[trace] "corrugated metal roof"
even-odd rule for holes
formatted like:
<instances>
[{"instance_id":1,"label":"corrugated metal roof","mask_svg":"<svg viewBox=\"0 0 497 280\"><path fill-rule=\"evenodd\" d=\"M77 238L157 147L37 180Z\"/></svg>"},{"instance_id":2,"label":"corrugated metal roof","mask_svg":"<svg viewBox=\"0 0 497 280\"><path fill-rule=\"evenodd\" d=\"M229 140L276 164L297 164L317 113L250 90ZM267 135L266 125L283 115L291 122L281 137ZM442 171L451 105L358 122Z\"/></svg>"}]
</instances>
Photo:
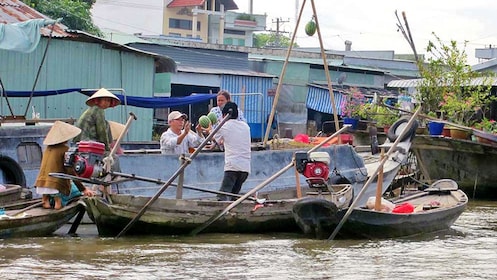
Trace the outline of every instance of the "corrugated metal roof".
<instances>
[{"instance_id":1,"label":"corrugated metal roof","mask_svg":"<svg viewBox=\"0 0 497 280\"><path fill-rule=\"evenodd\" d=\"M32 19L37 19L41 18L46 19L50 19L50 18L42 14L25 4L21 1L17 0L0 0L0 23L10 24L14 23L23 22ZM67 27L63 24L57 23L53 28L52 37L71 37L72 35L66 32ZM44 27L40 29L43 36L49 36L52 29L52 25Z\"/></svg>"},{"instance_id":2,"label":"corrugated metal roof","mask_svg":"<svg viewBox=\"0 0 497 280\"><path fill-rule=\"evenodd\" d=\"M396 80L390 81L387 85L387 87L398 88L413 88L418 86L422 80L423 79L410 79L406 80ZM497 86L497 81L495 78L487 77L479 77L471 80L470 85L471 86L478 86L491 84L493 86Z\"/></svg>"},{"instance_id":3,"label":"corrugated metal roof","mask_svg":"<svg viewBox=\"0 0 497 280\"><path fill-rule=\"evenodd\" d=\"M211 69L221 69L225 71L246 71L249 69L248 54L243 52L239 52L220 50L203 49L179 47L163 45L153 44L132 43L127 45L129 46L138 49L154 53L168 56L175 60L179 67L185 67Z\"/></svg>"},{"instance_id":4,"label":"corrugated metal roof","mask_svg":"<svg viewBox=\"0 0 497 280\"><path fill-rule=\"evenodd\" d=\"M220 74L234 75L245 76L249 76L260 77L273 78L277 76L265 73L246 70L247 71L239 70L220 69L206 68L179 65L177 70L180 72L196 73L201 74L215 74L213 75Z\"/></svg>"},{"instance_id":5,"label":"corrugated metal roof","mask_svg":"<svg viewBox=\"0 0 497 280\"><path fill-rule=\"evenodd\" d=\"M334 110L331 100L329 90L328 88L325 89L320 87L316 87L309 84L306 102L307 108L324 113L333 114ZM342 114L341 105L342 103L346 102L346 96L342 94L337 91L333 90L335 105L337 110L337 114L340 115Z\"/></svg>"}]
</instances>

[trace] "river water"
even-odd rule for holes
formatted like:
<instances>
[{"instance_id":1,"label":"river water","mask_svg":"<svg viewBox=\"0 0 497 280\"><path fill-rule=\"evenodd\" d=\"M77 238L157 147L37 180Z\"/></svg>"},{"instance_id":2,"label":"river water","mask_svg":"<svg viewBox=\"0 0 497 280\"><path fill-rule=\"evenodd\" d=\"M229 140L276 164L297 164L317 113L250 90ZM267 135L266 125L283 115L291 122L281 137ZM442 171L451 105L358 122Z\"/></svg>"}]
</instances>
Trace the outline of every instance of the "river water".
<instances>
[{"instance_id":1,"label":"river water","mask_svg":"<svg viewBox=\"0 0 497 280\"><path fill-rule=\"evenodd\" d=\"M66 236L68 227L64 227L51 237L0 240L0 279L7 279L208 279L452 279L497 279L497 202L470 201L469 206L450 231L411 238L380 240L338 240L331 242L309 239L296 234L260 235L206 234L195 237L143 237L99 238L94 225L80 225L77 236Z\"/></svg>"}]
</instances>

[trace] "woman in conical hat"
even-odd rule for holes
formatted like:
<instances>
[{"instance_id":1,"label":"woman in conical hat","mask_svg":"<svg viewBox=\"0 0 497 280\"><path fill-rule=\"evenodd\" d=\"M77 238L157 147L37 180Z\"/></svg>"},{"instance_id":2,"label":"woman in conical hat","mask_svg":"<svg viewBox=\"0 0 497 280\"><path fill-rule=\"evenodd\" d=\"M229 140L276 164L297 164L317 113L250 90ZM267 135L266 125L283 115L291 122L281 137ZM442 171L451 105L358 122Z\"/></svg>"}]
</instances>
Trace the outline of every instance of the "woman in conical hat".
<instances>
[{"instance_id":1,"label":"woman in conical hat","mask_svg":"<svg viewBox=\"0 0 497 280\"><path fill-rule=\"evenodd\" d=\"M49 176L50 173L63 173L75 175L74 169L64 167L64 157L65 153L69 148L67 142L74 137L80 134L81 130L79 128L61 121L55 121L43 142L47 146L43 154L42 160L38 176L35 182L37 193L42 195L43 208L51 208L50 198L52 197L54 201L54 208L59 209L63 206L62 195L70 196L71 190L71 182L68 180ZM90 196L95 195L92 191L87 189L79 182L75 182L77 189L84 194Z\"/></svg>"},{"instance_id":2,"label":"woman in conical hat","mask_svg":"<svg viewBox=\"0 0 497 280\"><path fill-rule=\"evenodd\" d=\"M120 104L120 100L113 94L104 88L103 87L87 99L86 103L89 107L79 118L75 125L82 130L81 134L74 139L75 143L84 140L96 141L104 144L106 152L109 152L111 140L108 135L108 125L105 119L105 109L114 107Z\"/></svg>"}]
</instances>

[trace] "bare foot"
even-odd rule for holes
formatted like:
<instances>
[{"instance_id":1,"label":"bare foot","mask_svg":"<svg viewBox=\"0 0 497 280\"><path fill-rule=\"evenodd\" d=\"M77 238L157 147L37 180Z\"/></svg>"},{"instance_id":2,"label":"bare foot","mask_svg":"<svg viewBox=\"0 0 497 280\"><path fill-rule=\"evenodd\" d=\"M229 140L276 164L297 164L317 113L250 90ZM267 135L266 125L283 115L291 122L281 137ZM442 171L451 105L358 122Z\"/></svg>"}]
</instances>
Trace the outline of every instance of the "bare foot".
<instances>
[{"instance_id":1,"label":"bare foot","mask_svg":"<svg viewBox=\"0 0 497 280\"><path fill-rule=\"evenodd\" d=\"M62 208L62 203L61 198L56 196L55 198L54 196L55 206L54 204L54 209L58 210Z\"/></svg>"},{"instance_id":2,"label":"bare foot","mask_svg":"<svg viewBox=\"0 0 497 280\"><path fill-rule=\"evenodd\" d=\"M46 209L50 209L52 208L50 204L48 195L43 195L42 198L42 203L43 201L42 207Z\"/></svg>"}]
</instances>

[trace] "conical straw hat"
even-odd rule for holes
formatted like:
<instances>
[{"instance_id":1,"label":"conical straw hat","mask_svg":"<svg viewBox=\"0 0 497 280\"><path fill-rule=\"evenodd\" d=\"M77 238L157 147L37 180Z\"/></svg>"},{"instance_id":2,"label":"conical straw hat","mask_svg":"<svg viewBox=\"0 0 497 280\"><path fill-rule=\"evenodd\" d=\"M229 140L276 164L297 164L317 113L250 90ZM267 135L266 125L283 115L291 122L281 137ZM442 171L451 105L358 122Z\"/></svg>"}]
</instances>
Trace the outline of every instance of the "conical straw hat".
<instances>
[{"instance_id":1,"label":"conical straw hat","mask_svg":"<svg viewBox=\"0 0 497 280\"><path fill-rule=\"evenodd\" d=\"M81 129L73 125L60 121L55 121L53 125L49 131L43 142L44 145L53 145L65 142L75 137L81 133Z\"/></svg>"},{"instance_id":2,"label":"conical straw hat","mask_svg":"<svg viewBox=\"0 0 497 280\"><path fill-rule=\"evenodd\" d=\"M88 106L92 106L94 105L94 101L98 98L102 98L104 97L111 98L114 100L113 101L109 107L114 107L120 104L120 99L116 96L104 88L102 88L96 92L90 97L87 99L86 103Z\"/></svg>"},{"instance_id":3,"label":"conical straw hat","mask_svg":"<svg viewBox=\"0 0 497 280\"><path fill-rule=\"evenodd\" d=\"M117 140L121 134L124 130L125 129L125 125L122 124L117 122L112 121L108 121L112 136L113 139L111 140Z\"/></svg>"}]
</instances>

